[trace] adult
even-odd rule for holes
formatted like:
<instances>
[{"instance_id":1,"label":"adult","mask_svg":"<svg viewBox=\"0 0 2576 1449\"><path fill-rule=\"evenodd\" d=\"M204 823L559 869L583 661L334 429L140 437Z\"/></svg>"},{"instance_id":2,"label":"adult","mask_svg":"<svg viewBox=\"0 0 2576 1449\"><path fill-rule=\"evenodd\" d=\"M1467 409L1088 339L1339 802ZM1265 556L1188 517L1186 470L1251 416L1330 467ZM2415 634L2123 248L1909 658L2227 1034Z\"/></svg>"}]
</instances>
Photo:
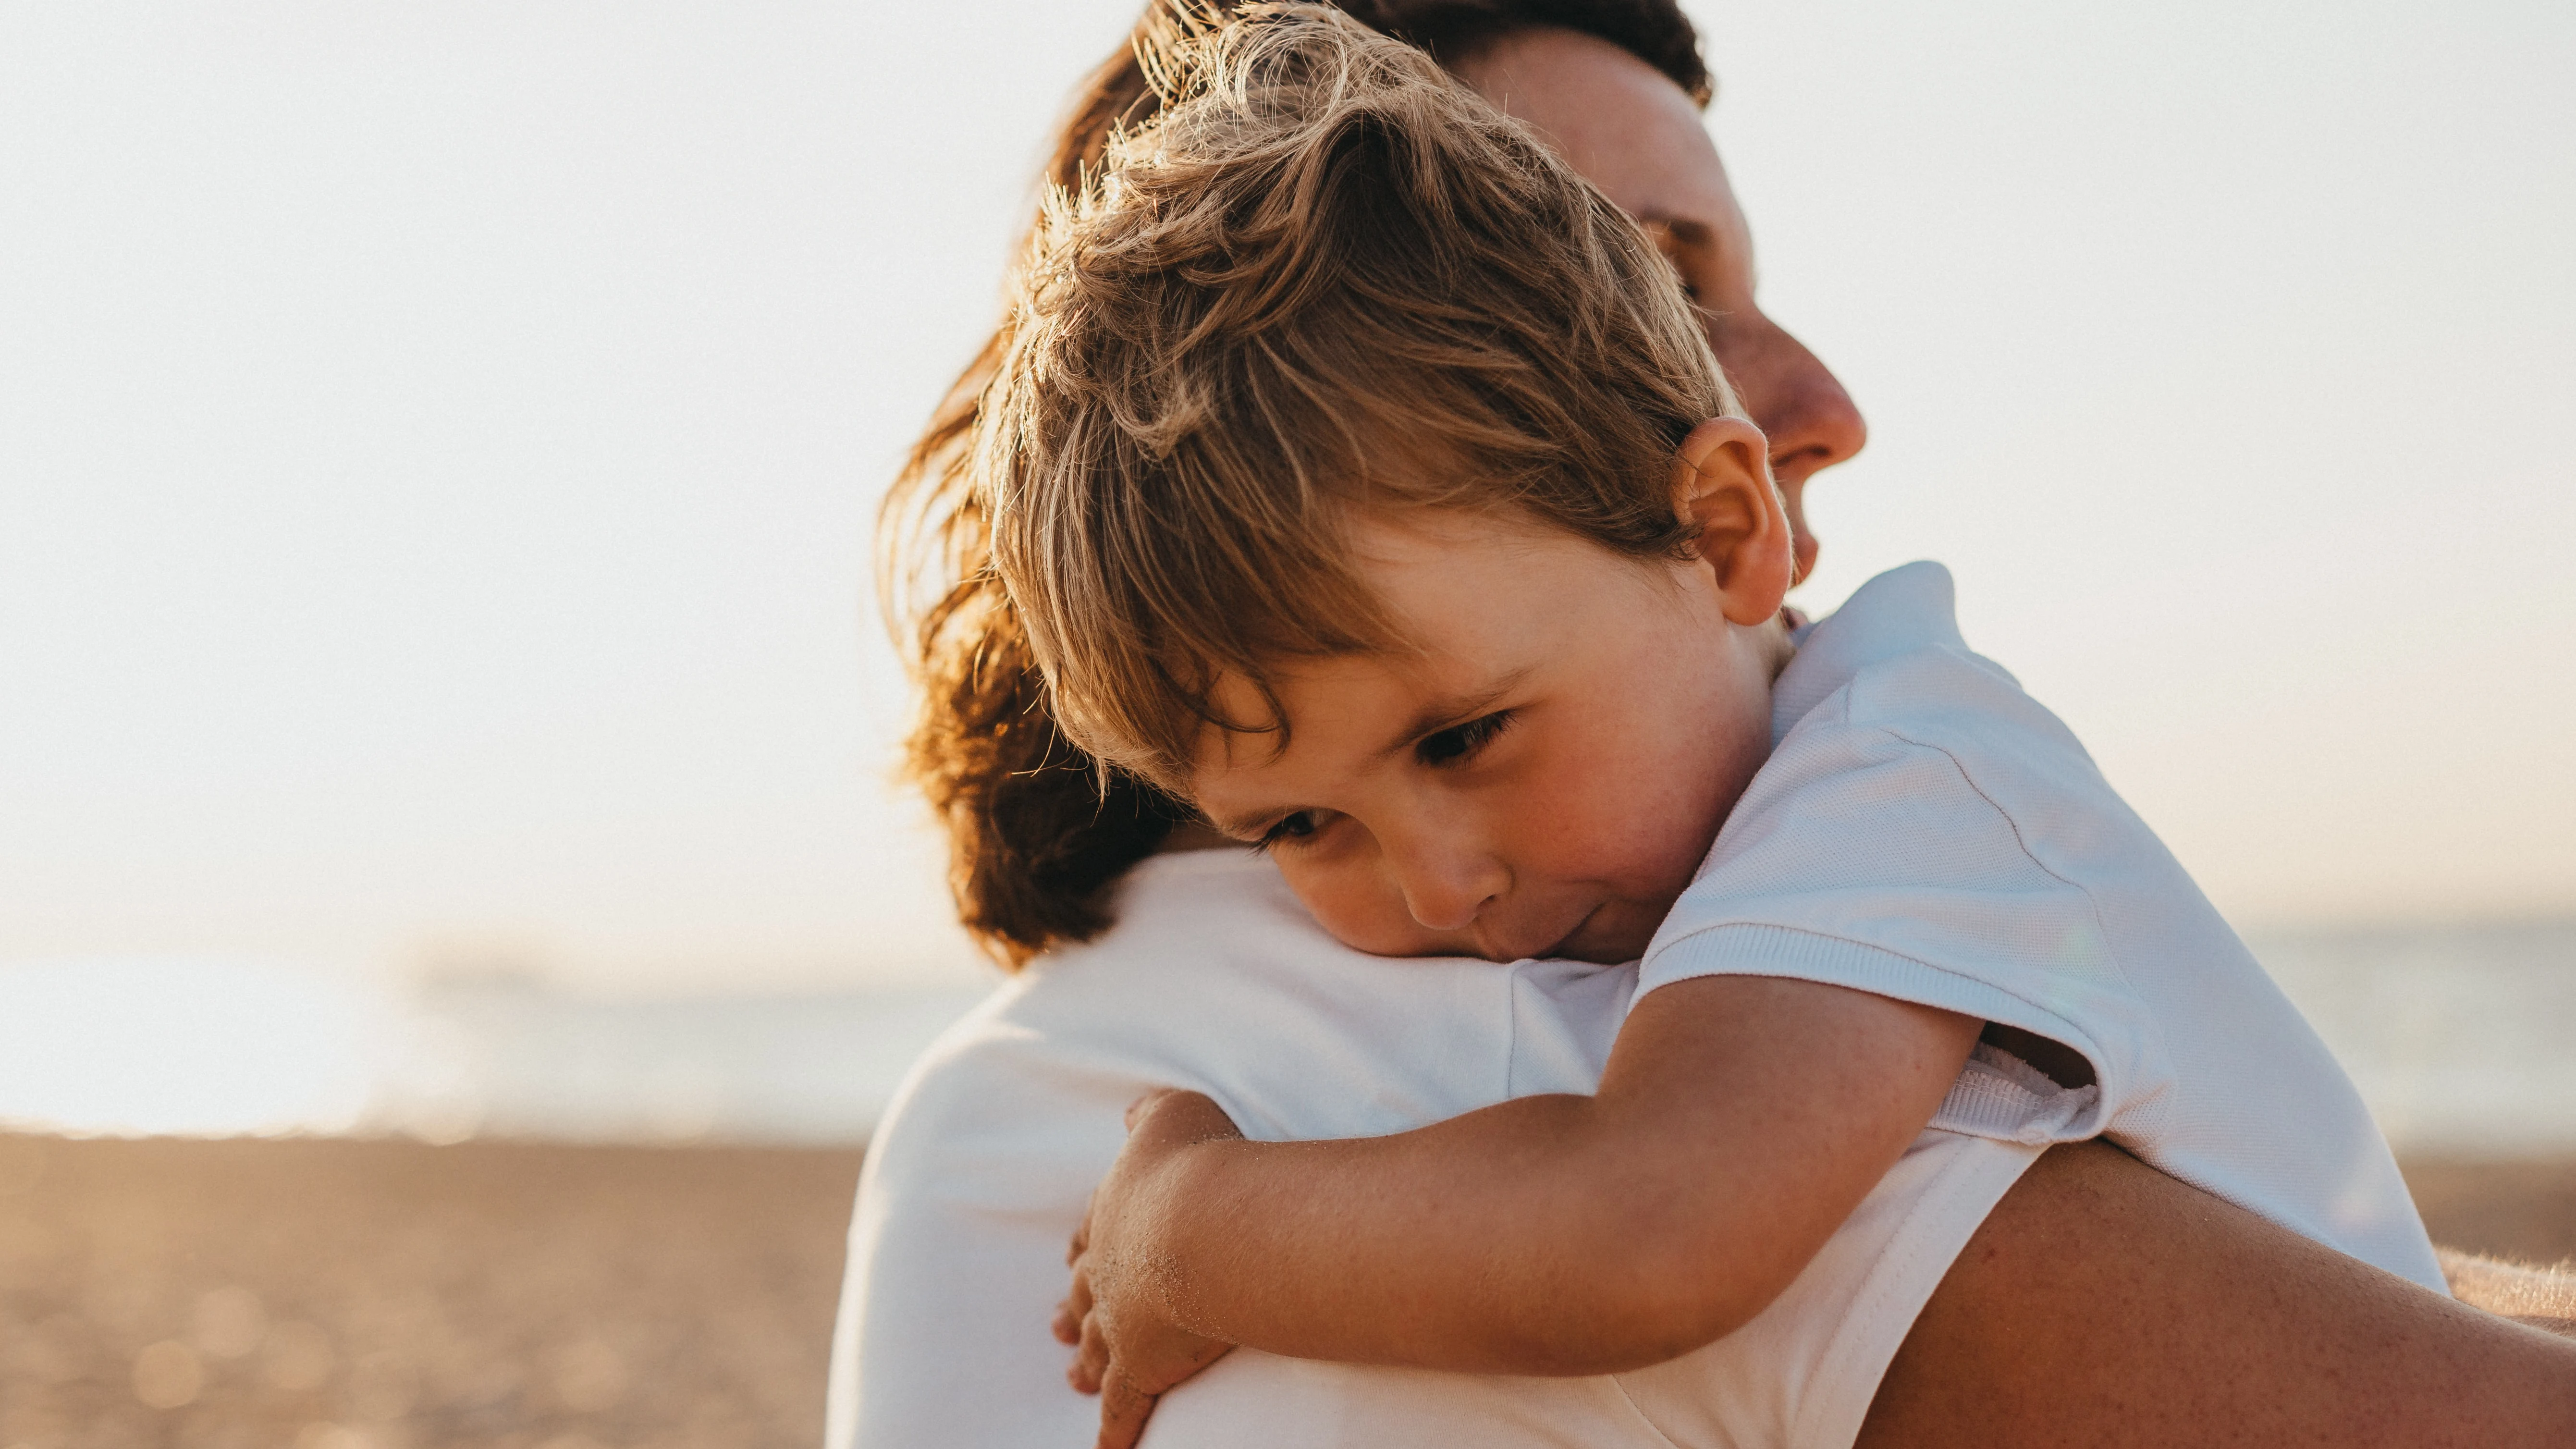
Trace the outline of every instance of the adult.
<instances>
[{"instance_id":1,"label":"adult","mask_svg":"<svg viewBox=\"0 0 2576 1449\"><path fill-rule=\"evenodd\" d=\"M947 574L922 614L921 661L933 694L913 764L952 829L962 915L1009 960L1040 959L933 1049L880 1129L862 1190L835 1360L831 1445L1078 1442L1094 1408L1062 1386L1045 1311L1062 1286L1062 1243L1120 1140L1120 1111L1143 1086L1169 1082L1209 1090L1253 1136L1306 1137L1396 1131L1522 1092L1589 1090L1626 1003L1631 972L1545 962L1389 961L1341 950L1314 927L1260 860L1191 850L1180 810L1127 781L1102 805L1090 774L1054 734L1006 603L979 569L982 534L956 453L993 347L961 381L918 453L897 504ZM2152 1443L2295 1436L2343 1443L2552 1442L2576 1422L2576 1351L2346 1260L2095 1145L2049 1152L1930 1131L1775 1307L1744 1332L1660 1368L1614 1379L1486 1380L1234 1355L1168 1399L1155 1443L1990 1443L1996 1434ZM1861 422L1838 383L1753 304L1748 235L1697 113L1708 89L1689 25L1670 4L1386 3L1348 8L1424 46L1550 141L1652 230L1708 312L1712 343L1771 437L1806 564L1805 483L1861 446ZM1059 183L1151 102L1132 59L1098 72L1050 168Z\"/></svg>"}]
</instances>

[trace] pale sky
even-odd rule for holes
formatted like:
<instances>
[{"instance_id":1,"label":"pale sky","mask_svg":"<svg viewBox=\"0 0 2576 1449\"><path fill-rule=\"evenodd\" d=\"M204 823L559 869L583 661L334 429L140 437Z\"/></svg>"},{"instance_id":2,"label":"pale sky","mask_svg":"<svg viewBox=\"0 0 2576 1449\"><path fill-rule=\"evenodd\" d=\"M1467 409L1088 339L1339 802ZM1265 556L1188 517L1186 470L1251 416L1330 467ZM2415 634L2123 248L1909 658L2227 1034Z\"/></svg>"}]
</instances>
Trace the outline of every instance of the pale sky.
<instances>
[{"instance_id":1,"label":"pale sky","mask_svg":"<svg viewBox=\"0 0 2576 1449\"><path fill-rule=\"evenodd\" d=\"M1125 32L1135 0L994 7L763 3L14 3L0 17L0 960L204 955L373 972L459 954L519 953L589 986L649 990L837 984L956 973L963 958L918 809L886 783L905 699L867 598L867 524L899 451L987 323L1045 131L1071 84ZM1712 120L1763 248L1765 305L1839 369L1873 423L1870 451L1810 490L1825 562L1804 601L1822 611L1877 569L1929 555L1958 574L1968 635L2060 713L2240 924L2576 911L2576 584L2563 557L2576 525L2576 7L2539 3L2073 5L1765 2L1697 5L1721 85Z\"/></svg>"}]
</instances>

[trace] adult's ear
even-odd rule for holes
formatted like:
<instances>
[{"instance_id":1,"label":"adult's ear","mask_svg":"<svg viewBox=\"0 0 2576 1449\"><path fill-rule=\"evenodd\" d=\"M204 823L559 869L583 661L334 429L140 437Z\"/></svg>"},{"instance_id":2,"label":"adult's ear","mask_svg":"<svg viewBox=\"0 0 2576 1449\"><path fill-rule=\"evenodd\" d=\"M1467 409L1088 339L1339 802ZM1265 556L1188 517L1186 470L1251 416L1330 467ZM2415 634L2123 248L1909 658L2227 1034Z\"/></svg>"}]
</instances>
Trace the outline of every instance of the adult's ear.
<instances>
[{"instance_id":1,"label":"adult's ear","mask_svg":"<svg viewBox=\"0 0 2576 1449\"><path fill-rule=\"evenodd\" d=\"M1778 614L1795 576L1794 543L1784 508L1768 468L1768 441L1755 425L1741 418L1718 416L1695 427L1677 449L1674 470L1675 515L1693 530L1695 551L1714 576L1728 620L1748 627L1766 623Z\"/></svg>"}]
</instances>

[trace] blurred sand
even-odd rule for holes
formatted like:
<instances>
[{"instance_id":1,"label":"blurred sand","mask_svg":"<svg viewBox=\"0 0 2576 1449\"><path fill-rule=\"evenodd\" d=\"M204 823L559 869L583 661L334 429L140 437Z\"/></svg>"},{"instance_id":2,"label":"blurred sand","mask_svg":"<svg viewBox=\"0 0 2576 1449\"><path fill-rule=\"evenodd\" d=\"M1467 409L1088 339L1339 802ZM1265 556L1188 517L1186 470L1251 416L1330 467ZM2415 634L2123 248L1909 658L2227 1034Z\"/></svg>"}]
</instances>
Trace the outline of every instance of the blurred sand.
<instances>
[{"instance_id":1,"label":"blurred sand","mask_svg":"<svg viewBox=\"0 0 2576 1449\"><path fill-rule=\"evenodd\" d=\"M80 1141L0 1136L0 1449L445 1449L623 1449L627 1446L811 1449L819 1438L825 1357L858 1152L708 1148L666 1149L325 1141ZM2413 1163L2408 1174L2439 1241L2540 1262L2576 1256L2576 1163Z\"/></svg>"},{"instance_id":2,"label":"blurred sand","mask_svg":"<svg viewBox=\"0 0 2576 1449\"><path fill-rule=\"evenodd\" d=\"M2420 1157L2400 1160L2412 1192L2436 1243L2538 1267L2576 1261L2576 1158L2517 1161L2445 1161Z\"/></svg>"},{"instance_id":3,"label":"blurred sand","mask_svg":"<svg viewBox=\"0 0 2576 1449\"><path fill-rule=\"evenodd\" d=\"M433 1449L437 1446L810 1448L818 1442L828 1340L859 1153L853 1150L650 1149L330 1141L75 1141L0 1137L0 1448Z\"/></svg>"}]
</instances>

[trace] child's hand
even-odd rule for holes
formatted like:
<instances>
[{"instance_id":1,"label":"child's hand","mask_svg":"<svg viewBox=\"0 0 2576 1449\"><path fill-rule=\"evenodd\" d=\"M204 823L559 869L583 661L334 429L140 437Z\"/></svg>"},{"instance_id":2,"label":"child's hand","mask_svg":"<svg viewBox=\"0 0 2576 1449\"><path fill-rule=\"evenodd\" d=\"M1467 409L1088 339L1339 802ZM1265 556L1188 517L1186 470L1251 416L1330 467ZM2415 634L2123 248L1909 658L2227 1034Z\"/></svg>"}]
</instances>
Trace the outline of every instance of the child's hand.
<instances>
[{"instance_id":1,"label":"child's hand","mask_svg":"<svg viewBox=\"0 0 2576 1449\"><path fill-rule=\"evenodd\" d=\"M1067 1378L1078 1391L1102 1395L1099 1449L1129 1449L1139 1438L1159 1396L1224 1355L1232 1345L1186 1330L1173 1322L1166 1301L1169 1283L1154 1276L1151 1210L1159 1195L1172 1191L1168 1170L1183 1150L1201 1142L1240 1138L1240 1132L1214 1101L1199 1093L1160 1088L1140 1099L1127 1111L1128 1143L1095 1194L1067 1255L1073 1274L1069 1297L1059 1306L1053 1326L1057 1339L1079 1350Z\"/></svg>"}]
</instances>

